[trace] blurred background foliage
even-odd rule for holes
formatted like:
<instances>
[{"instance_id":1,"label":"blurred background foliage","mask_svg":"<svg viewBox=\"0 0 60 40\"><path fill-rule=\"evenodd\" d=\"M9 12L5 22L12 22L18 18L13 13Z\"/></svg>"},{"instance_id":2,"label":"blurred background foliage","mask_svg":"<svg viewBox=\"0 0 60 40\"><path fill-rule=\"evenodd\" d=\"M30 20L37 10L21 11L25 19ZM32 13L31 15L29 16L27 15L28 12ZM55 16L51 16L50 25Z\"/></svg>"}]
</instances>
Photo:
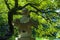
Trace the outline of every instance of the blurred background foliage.
<instances>
[{"instance_id":1,"label":"blurred background foliage","mask_svg":"<svg viewBox=\"0 0 60 40\"><path fill-rule=\"evenodd\" d=\"M38 12L39 15L35 14L35 13L31 12L30 17L33 18L34 20L37 20L39 23L37 31L36 29L34 29L36 33L36 35L35 35L36 37L46 37L47 36L47 37L50 37L51 36L55 37L56 36L58 38L60 37L59 31L60 32L60 12L57 13L54 13L55 12L41 13L41 12ZM28 3L36 4L36 5L34 5L37 8L42 10L42 9L46 11L52 10L51 11L59 10L60 9L60 0L20 0L18 1L19 2L19 6L23 6ZM7 16L9 10L7 8L5 3L4 0L0 0L0 30L1 32L0 32L0 36L3 36L6 30L6 29L9 30L7 29L7 26L5 27L5 24L9 25L7 23L8 23L8 16ZM10 5L9 6L10 6L10 8L13 8L14 7L14 4L15 3L14 0L8 0L8 2ZM25 7L29 10L37 10L30 6ZM15 20L16 18L20 18L21 17L21 15L16 16L14 15L14 17L13 17ZM17 28L15 29L15 34L14 35L16 36L16 33L18 32ZM10 40L13 40L14 39L14 36L12 36L13 38L10 38ZM57 35L58 33L59 35ZM6 29L5 28L6 28ZM32 30L33 30L33 29Z\"/></svg>"}]
</instances>

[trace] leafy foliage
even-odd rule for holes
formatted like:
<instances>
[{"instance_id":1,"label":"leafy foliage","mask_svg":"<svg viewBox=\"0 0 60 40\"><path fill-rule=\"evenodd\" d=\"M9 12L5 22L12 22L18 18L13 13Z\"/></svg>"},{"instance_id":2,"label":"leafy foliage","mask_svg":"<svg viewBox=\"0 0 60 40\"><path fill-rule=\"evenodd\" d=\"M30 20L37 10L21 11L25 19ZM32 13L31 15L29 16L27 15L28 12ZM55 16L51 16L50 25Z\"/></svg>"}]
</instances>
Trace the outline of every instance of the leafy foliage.
<instances>
[{"instance_id":1,"label":"leafy foliage","mask_svg":"<svg viewBox=\"0 0 60 40\"><path fill-rule=\"evenodd\" d=\"M36 4L36 5L34 5L37 8L42 10L42 12L37 12L37 14L34 13L32 12L30 13L30 17L33 18L34 20L37 20L39 23L37 31L36 29L34 29L36 31L36 36L42 37L43 35L46 35L46 36L49 35L52 36L53 33L57 32L57 31L59 31L60 28L60 14L59 13L55 13L55 12L49 12L49 11L55 11L56 9L60 9L60 0L20 0L18 1L19 6L23 6L28 3ZM7 17L8 10L5 4L4 0L0 0L0 32L2 28L1 28L2 26L1 25L4 25L4 23L6 24L8 21L7 19L8 17ZM14 0L8 0L8 3L11 4L9 5L11 9L14 7L14 4L15 3ZM29 6L26 7L28 10L35 10L36 11L36 9L30 6ZM21 16L18 17L18 16L16 17L16 16L14 16L14 21L16 18L20 18ZM44 11L43 10L45 10L48 13L43 13ZM3 30L6 30L4 28L7 28L5 27L3 28ZM3 6L5 6L3 7ZM39 14L37 15L37 14ZM48 11L48 12L47 11ZM5 32L5 31L4 31Z\"/></svg>"}]
</instances>

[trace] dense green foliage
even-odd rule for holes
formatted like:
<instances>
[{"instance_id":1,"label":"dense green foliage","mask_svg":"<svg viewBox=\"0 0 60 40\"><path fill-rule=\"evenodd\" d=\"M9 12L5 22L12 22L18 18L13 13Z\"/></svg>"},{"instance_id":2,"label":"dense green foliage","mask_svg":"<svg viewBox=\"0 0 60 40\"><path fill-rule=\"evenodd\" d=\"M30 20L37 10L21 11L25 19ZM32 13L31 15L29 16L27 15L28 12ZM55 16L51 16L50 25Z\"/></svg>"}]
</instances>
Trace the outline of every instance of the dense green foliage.
<instances>
[{"instance_id":1,"label":"dense green foliage","mask_svg":"<svg viewBox=\"0 0 60 40\"><path fill-rule=\"evenodd\" d=\"M37 31L36 29L34 29L36 33L36 35L34 36L43 37L45 36L46 37L46 36L49 37L49 36L46 35L50 35L50 36L57 35L55 33L59 32L60 31L60 13L55 13L55 12L47 12L47 13L37 12L37 14L34 13L33 12L31 12L30 17L33 18L34 20L37 20L39 23ZM45 11L54 11L60 9L60 0L20 0L18 1L19 2L19 6L23 6L28 3L36 4L36 5L34 5L37 8L42 10L45 10ZM2 28L1 28L2 26L1 25L7 24L8 21L8 16L7 15L9 10L8 10L8 8L7 8L5 3L4 0L0 0L0 31ZM10 5L9 6L10 6L10 8L13 8L14 7L14 4L15 3L14 0L8 0L8 2ZM28 10L35 10L36 11L36 9L30 6L28 6L26 7ZM13 17L15 19L15 18L18 18L18 16L15 16ZM6 31L0 33L0 35ZM21 16L19 16L19 19ZM39 14L37 15L37 14ZM52 35L52 34L54 34ZM3 29L4 30L4 29ZM16 31L16 30L15 30ZM60 36L60 35L59 35ZM14 36L13 37L14 37ZM13 40L13 39L12 40Z\"/></svg>"}]
</instances>

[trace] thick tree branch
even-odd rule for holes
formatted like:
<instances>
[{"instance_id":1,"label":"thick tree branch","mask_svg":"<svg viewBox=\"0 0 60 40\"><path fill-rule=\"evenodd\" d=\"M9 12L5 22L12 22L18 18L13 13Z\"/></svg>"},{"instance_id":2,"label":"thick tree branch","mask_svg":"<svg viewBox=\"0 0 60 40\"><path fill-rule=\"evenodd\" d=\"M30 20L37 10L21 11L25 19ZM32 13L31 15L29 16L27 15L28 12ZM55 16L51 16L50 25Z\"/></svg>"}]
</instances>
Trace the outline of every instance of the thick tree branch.
<instances>
[{"instance_id":1,"label":"thick tree branch","mask_svg":"<svg viewBox=\"0 0 60 40\"><path fill-rule=\"evenodd\" d=\"M4 0L6 5L9 10L10 10L10 7L8 3L7 4L8 0Z\"/></svg>"},{"instance_id":2,"label":"thick tree branch","mask_svg":"<svg viewBox=\"0 0 60 40\"><path fill-rule=\"evenodd\" d=\"M15 0L15 8L19 7L18 6L18 0Z\"/></svg>"}]
</instances>

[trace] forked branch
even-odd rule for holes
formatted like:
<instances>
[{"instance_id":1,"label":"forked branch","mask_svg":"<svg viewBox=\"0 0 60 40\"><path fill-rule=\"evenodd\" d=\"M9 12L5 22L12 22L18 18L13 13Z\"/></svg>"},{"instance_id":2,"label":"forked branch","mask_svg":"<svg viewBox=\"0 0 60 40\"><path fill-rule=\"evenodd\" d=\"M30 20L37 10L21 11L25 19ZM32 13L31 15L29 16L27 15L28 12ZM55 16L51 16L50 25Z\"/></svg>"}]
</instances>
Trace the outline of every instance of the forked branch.
<instances>
[{"instance_id":1,"label":"forked branch","mask_svg":"<svg viewBox=\"0 0 60 40\"><path fill-rule=\"evenodd\" d=\"M8 0L4 0L6 5L9 10L10 10L10 7L8 3Z\"/></svg>"}]
</instances>

